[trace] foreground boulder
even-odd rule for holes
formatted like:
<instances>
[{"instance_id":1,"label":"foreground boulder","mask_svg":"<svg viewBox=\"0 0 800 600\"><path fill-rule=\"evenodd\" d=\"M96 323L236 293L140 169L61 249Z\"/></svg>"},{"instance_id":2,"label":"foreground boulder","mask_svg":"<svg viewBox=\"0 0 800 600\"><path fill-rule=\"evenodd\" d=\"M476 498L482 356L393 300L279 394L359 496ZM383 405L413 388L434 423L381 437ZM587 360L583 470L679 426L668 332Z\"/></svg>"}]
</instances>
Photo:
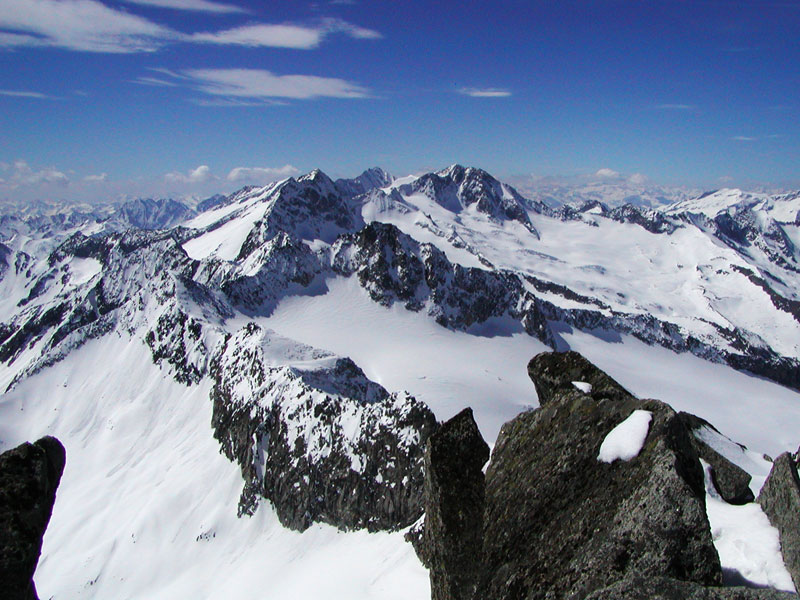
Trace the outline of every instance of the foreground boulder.
<instances>
[{"instance_id":1,"label":"foreground boulder","mask_svg":"<svg viewBox=\"0 0 800 600\"><path fill-rule=\"evenodd\" d=\"M33 444L25 443L0 455L0 595L7 600L25 600L38 599L33 578L41 551L43 535L50 519L57 489L65 464L65 450L58 440L49 436L39 440Z\"/></svg>"},{"instance_id":2,"label":"foreground boulder","mask_svg":"<svg viewBox=\"0 0 800 600\"><path fill-rule=\"evenodd\" d=\"M688 430L669 406L656 400L638 401L610 379L590 378L599 385L587 394L570 385L548 383L547 403L538 410L524 413L502 427L487 473L484 554L476 598L580 598L631 575L664 576L705 585L721 585L721 569L706 516L703 474ZM648 411L652 416L642 450L630 460L617 460L609 464L598 460L599 449L608 434L636 410ZM571 365L580 361L573 352L564 358ZM567 377L585 376L567 370Z\"/></svg>"},{"instance_id":3,"label":"foreground boulder","mask_svg":"<svg viewBox=\"0 0 800 600\"><path fill-rule=\"evenodd\" d=\"M416 548L430 572L433 599L478 600L625 599L770 600L797 596L769 590L722 587L722 571L706 514L704 477L700 454L717 470L716 484L731 498L745 498L749 477L704 441L705 427L714 428L702 419L675 411L662 401L638 399L576 352L539 354L527 366L539 395L541 408L523 413L503 426L484 477L480 469L485 459L471 413L458 414L429 439L426 453L425 494L426 522Z\"/></svg>"},{"instance_id":4,"label":"foreground boulder","mask_svg":"<svg viewBox=\"0 0 800 600\"><path fill-rule=\"evenodd\" d=\"M480 559L483 529L484 483L483 466L489 458L489 448L483 439L474 420L471 409L466 409L445 423L429 440L425 455L425 524L422 543L425 560L431 570L431 591L433 600L468 600L473 596Z\"/></svg>"},{"instance_id":5,"label":"foreground boulder","mask_svg":"<svg viewBox=\"0 0 800 600\"><path fill-rule=\"evenodd\" d=\"M758 501L773 526L778 529L781 542L781 551L786 567L790 574L796 588L800 590L800 481L795 463L789 453L782 453L774 462L773 467L759 494Z\"/></svg>"},{"instance_id":6,"label":"foreground boulder","mask_svg":"<svg viewBox=\"0 0 800 600\"><path fill-rule=\"evenodd\" d=\"M730 504L741 505L754 501L755 497L750 487L751 475L721 455L702 439L702 429L710 430L721 436L723 435L712 425L703 419L689 413L681 412L679 416L691 431L694 444L699 457L708 463L711 467L711 475L714 486L724 500Z\"/></svg>"}]
</instances>

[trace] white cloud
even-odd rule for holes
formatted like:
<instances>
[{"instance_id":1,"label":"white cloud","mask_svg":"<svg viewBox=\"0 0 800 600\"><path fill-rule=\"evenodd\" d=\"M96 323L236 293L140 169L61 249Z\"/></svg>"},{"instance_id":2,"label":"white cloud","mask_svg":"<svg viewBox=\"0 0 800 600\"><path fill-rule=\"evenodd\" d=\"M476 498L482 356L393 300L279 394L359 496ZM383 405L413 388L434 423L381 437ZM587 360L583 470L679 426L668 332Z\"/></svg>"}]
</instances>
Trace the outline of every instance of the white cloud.
<instances>
[{"instance_id":1,"label":"white cloud","mask_svg":"<svg viewBox=\"0 0 800 600\"><path fill-rule=\"evenodd\" d=\"M123 0L130 3L179 10L208 12L213 13L242 13L247 11L240 7L228 4L224 4L207 0Z\"/></svg>"},{"instance_id":2,"label":"white cloud","mask_svg":"<svg viewBox=\"0 0 800 600\"><path fill-rule=\"evenodd\" d=\"M660 104L652 107L659 110L667 110L686 111L693 110L696 108L694 105L684 104L671 104L668 103L664 104Z\"/></svg>"},{"instance_id":3,"label":"white cloud","mask_svg":"<svg viewBox=\"0 0 800 600\"><path fill-rule=\"evenodd\" d=\"M628 182L637 185L642 185L646 184L649 180L647 176L643 174L639 173L635 173L628 177Z\"/></svg>"},{"instance_id":4,"label":"white cloud","mask_svg":"<svg viewBox=\"0 0 800 600\"><path fill-rule=\"evenodd\" d=\"M131 81L131 82L139 85L143 85L159 87L175 87L179 85L174 82L164 80L152 77L141 76L136 79Z\"/></svg>"},{"instance_id":5,"label":"white cloud","mask_svg":"<svg viewBox=\"0 0 800 600\"><path fill-rule=\"evenodd\" d=\"M209 95L236 98L277 98L308 99L322 97L351 98L364 98L369 96L369 90L355 83L341 79L303 75L276 75L269 71L256 69L193 69L184 71L184 75L189 77L196 88Z\"/></svg>"},{"instance_id":6,"label":"white cloud","mask_svg":"<svg viewBox=\"0 0 800 600\"><path fill-rule=\"evenodd\" d=\"M166 181L170 183L193 184L206 183L217 178L211 171L210 167L206 165L201 165L187 173L173 172L168 173L164 176Z\"/></svg>"},{"instance_id":7,"label":"white cloud","mask_svg":"<svg viewBox=\"0 0 800 600\"><path fill-rule=\"evenodd\" d=\"M90 52L124 53L156 50L167 41L175 38L176 34L172 30L135 15L111 8L95 0L1 0L0 5L0 28L14 31L0 34L0 46L10 47L23 46L50 46Z\"/></svg>"},{"instance_id":8,"label":"white cloud","mask_svg":"<svg viewBox=\"0 0 800 600\"><path fill-rule=\"evenodd\" d=\"M239 45L253 47L278 47L298 49L312 49L318 47L323 37L323 31L301 26L289 25L253 24L218 32L192 34L188 39L194 42L228 45Z\"/></svg>"},{"instance_id":9,"label":"white cloud","mask_svg":"<svg viewBox=\"0 0 800 600\"><path fill-rule=\"evenodd\" d=\"M107 173L103 173L99 174L93 175L88 175L83 178L83 181L90 183L99 183L106 182L108 179Z\"/></svg>"},{"instance_id":10,"label":"white cloud","mask_svg":"<svg viewBox=\"0 0 800 600\"><path fill-rule=\"evenodd\" d=\"M227 176L227 180L233 182L260 183L265 183L289 177L297 174L301 171L295 167L288 164L278 168L262 167L237 167L231 170Z\"/></svg>"},{"instance_id":11,"label":"white cloud","mask_svg":"<svg viewBox=\"0 0 800 600\"><path fill-rule=\"evenodd\" d=\"M374 30L355 25L347 21L336 18L327 18L322 20L321 25L322 29L327 33L342 33L354 39L382 39L382 34Z\"/></svg>"},{"instance_id":12,"label":"white cloud","mask_svg":"<svg viewBox=\"0 0 800 600\"><path fill-rule=\"evenodd\" d=\"M33 91L21 90L0 90L0 96L15 97L23 98L44 99L52 99L52 97L42 93Z\"/></svg>"},{"instance_id":13,"label":"white cloud","mask_svg":"<svg viewBox=\"0 0 800 600\"><path fill-rule=\"evenodd\" d=\"M26 161L19 160L8 166L2 170L10 172L5 184L12 188L16 188L26 186L35 186L45 184L63 186L69 185L70 180L67 175L53 167L46 167L36 170L32 169Z\"/></svg>"},{"instance_id":14,"label":"white cloud","mask_svg":"<svg viewBox=\"0 0 800 600\"><path fill-rule=\"evenodd\" d=\"M117 53L148 52L156 51L168 43L187 42L302 49L316 48L329 35L339 33L358 39L377 39L382 37L379 32L335 18L322 19L311 25L279 24L253 24L217 32L204 32L185 34L137 15L108 6L97 0L1 0L0 6L0 47L48 46L88 52ZM186 10L213 12L247 12L239 7L207 0L125 0L132 3Z\"/></svg>"},{"instance_id":15,"label":"white cloud","mask_svg":"<svg viewBox=\"0 0 800 600\"><path fill-rule=\"evenodd\" d=\"M187 37L187 41L227 45L238 45L252 47L278 47L296 49L316 49L328 35L335 33L342 33L356 39L378 39L382 37L379 32L358 26L340 19L327 18L315 25L277 24L252 24L216 32L202 32L193 34Z\"/></svg>"},{"instance_id":16,"label":"white cloud","mask_svg":"<svg viewBox=\"0 0 800 600\"><path fill-rule=\"evenodd\" d=\"M619 177L620 173L609 168L601 168L594 174L597 176L603 178L615 178Z\"/></svg>"},{"instance_id":17,"label":"white cloud","mask_svg":"<svg viewBox=\"0 0 800 600\"><path fill-rule=\"evenodd\" d=\"M756 137L752 137L748 136L738 135L739 136L735 136L731 137L731 140L736 141L741 141L745 142L756 141L757 139Z\"/></svg>"},{"instance_id":18,"label":"white cloud","mask_svg":"<svg viewBox=\"0 0 800 600\"><path fill-rule=\"evenodd\" d=\"M510 90L499 88L461 88L458 93L472 97L487 98L493 98L508 97L513 94Z\"/></svg>"}]
</instances>

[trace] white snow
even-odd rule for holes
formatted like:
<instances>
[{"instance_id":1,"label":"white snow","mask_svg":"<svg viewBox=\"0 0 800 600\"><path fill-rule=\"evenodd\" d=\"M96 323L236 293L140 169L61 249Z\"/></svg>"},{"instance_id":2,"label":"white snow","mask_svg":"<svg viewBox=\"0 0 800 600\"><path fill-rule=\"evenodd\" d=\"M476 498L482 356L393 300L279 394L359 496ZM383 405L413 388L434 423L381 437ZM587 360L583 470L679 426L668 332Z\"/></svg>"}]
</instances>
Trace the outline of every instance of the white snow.
<instances>
[{"instance_id":1,"label":"white snow","mask_svg":"<svg viewBox=\"0 0 800 600\"><path fill-rule=\"evenodd\" d=\"M583 393L587 394L591 393L592 389L592 385L586 382L580 381L572 381L572 385Z\"/></svg>"},{"instance_id":2,"label":"white snow","mask_svg":"<svg viewBox=\"0 0 800 600\"><path fill-rule=\"evenodd\" d=\"M722 456L741 468L751 475L750 487L753 493L757 497L772 467L772 462L765 459L764 455L745 448L710 427L704 426L695 431L694 435Z\"/></svg>"},{"instance_id":3,"label":"white snow","mask_svg":"<svg viewBox=\"0 0 800 600\"><path fill-rule=\"evenodd\" d=\"M428 576L401 532L372 534L364 532L342 533L329 526L316 525L302 534L283 529L269 503L263 504L252 518L236 518L236 507L243 483L238 467L222 455L212 433L208 382L188 388L175 382L152 363L149 350L142 342L113 334L88 343L65 360L22 383L15 390L0 397L0 451L52 433L67 447L67 463L35 578L42 598L144 598L155 599L236 597L245 599L320 598L364 600L413 600L429 597Z\"/></svg>"},{"instance_id":4,"label":"white snow","mask_svg":"<svg viewBox=\"0 0 800 600\"><path fill-rule=\"evenodd\" d=\"M771 524L759 505L755 502L739 506L729 504L722 499L713 485L710 465L701 459L705 475L706 499L706 509L711 529L713 542L718 553L723 570L723 581L729 585L747 585L767 586L791 592L795 591L791 577L783 562L778 531Z\"/></svg>"},{"instance_id":5,"label":"white snow","mask_svg":"<svg viewBox=\"0 0 800 600\"><path fill-rule=\"evenodd\" d=\"M651 411L641 410L634 410L626 419L616 426L607 434L602 443L598 455L598 461L612 463L616 460L628 461L637 456L643 446L648 433L652 415Z\"/></svg>"},{"instance_id":6,"label":"white snow","mask_svg":"<svg viewBox=\"0 0 800 600\"><path fill-rule=\"evenodd\" d=\"M353 277L327 280L328 292L321 296L296 296L283 299L269 318L259 320L260 324L292 339L351 358L361 367L366 376L387 388L390 392L406 390L430 406L440 420L448 419L467 406L472 407L483 436L492 445L501 426L524 409L536 406L535 388L528 377L526 366L532 356L547 349L545 345L509 324L505 331L499 326L481 336L442 328L423 313L414 313L397 304L390 308L374 303Z\"/></svg>"}]
</instances>

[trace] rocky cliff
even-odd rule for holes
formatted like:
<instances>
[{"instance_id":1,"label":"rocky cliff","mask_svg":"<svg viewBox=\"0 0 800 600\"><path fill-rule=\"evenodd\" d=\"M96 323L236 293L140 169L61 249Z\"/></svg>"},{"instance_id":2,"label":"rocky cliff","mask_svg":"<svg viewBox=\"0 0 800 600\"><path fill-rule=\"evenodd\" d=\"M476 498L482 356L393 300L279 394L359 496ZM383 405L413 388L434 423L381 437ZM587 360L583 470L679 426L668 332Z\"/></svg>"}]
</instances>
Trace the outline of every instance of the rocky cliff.
<instances>
[{"instance_id":1,"label":"rocky cliff","mask_svg":"<svg viewBox=\"0 0 800 600\"><path fill-rule=\"evenodd\" d=\"M0 455L0 595L7 600L38 600L33 577L42 548L42 538L51 516L57 489L65 464L66 456L64 448L58 440L52 437L45 437L32 444L25 443Z\"/></svg>"},{"instance_id":2,"label":"rocky cliff","mask_svg":"<svg viewBox=\"0 0 800 600\"><path fill-rule=\"evenodd\" d=\"M488 457L469 413L458 414L429 439L426 455L425 525L416 547L431 573L432 598L510 600L608 598L778 598L791 596L774 591L722 587L722 572L706 512L706 493L700 455L712 462L716 484L737 501L748 501L742 489L750 478L693 434L707 423L656 400L639 400L576 352L539 354L527 367L539 394L541 407L518 416L502 428L484 476L481 467Z\"/></svg>"}]
</instances>

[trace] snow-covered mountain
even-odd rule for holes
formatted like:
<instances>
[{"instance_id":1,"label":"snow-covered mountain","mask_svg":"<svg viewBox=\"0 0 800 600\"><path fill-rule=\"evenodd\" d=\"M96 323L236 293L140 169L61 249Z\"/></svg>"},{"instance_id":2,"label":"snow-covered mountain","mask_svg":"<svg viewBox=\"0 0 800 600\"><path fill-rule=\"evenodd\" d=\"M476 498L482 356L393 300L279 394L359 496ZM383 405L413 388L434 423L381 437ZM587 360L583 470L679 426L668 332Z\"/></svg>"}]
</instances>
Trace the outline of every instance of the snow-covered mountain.
<instances>
[{"instance_id":1,"label":"snow-covered mountain","mask_svg":"<svg viewBox=\"0 0 800 600\"><path fill-rule=\"evenodd\" d=\"M68 458L36 583L47 597L176 597L230 593L252 598L266 574L274 584L274 597L327 595L297 569L324 568L337 595L350 598L425 598L428 577L401 534L420 517L423 443L440 421L471 405L485 439L492 445L502 424L537 401L524 367L533 355L548 348L579 350L637 395L657 397L709 420L727 435L759 452L795 451L800 420L800 224L783 219L800 200L767 198L742 205L707 197L657 210L590 202L557 209L528 198L481 170L454 165L438 172L396 179L374 168L355 179L334 181L320 171L187 206L168 202L134 202L99 220L88 218L58 228L8 216L0 232L0 450L52 433L65 442Z\"/></svg>"}]
</instances>

